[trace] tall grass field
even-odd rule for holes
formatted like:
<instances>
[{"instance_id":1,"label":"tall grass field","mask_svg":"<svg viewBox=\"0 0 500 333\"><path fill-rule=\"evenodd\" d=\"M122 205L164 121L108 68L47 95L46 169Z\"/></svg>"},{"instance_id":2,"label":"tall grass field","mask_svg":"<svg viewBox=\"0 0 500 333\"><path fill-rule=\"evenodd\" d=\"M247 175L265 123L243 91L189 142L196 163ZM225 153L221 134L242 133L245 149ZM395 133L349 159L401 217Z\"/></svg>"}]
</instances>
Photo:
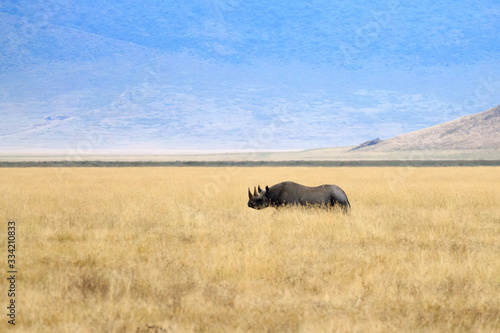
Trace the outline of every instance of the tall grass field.
<instances>
[{"instance_id":1,"label":"tall grass field","mask_svg":"<svg viewBox=\"0 0 500 333\"><path fill-rule=\"evenodd\" d=\"M187 167L125 168L0 168L0 247L4 252L1 278L2 332L397 332L500 332L500 167L462 167L420 168L404 167L354 168L287 167L219 168ZM272 185L288 179L306 185L336 184L346 192L352 207L350 214L343 214L340 209L297 208L254 210L247 207L247 187ZM16 326L7 323L7 221L16 221Z\"/></svg>"}]
</instances>

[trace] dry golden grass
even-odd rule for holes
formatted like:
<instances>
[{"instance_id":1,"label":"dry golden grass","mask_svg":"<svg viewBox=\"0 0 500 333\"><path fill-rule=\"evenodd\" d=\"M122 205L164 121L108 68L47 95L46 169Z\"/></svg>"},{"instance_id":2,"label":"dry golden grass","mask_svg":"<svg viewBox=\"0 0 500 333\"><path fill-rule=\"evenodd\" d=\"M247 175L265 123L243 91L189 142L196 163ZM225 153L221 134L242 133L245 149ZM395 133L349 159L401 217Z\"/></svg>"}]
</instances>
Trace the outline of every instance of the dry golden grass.
<instances>
[{"instance_id":1,"label":"dry golden grass","mask_svg":"<svg viewBox=\"0 0 500 333\"><path fill-rule=\"evenodd\" d=\"M17 221L18 301L18 320L15 330L19 332L146 332L149 324L170 332L184 331L361 332L500 332L500 168L487 167L465 168L168 168L48 168L0 169L0 218L6 231L9 218ZM250 210L247 206L247 186L272 184L290 179L310 186L333 182L345 190L352 205L351 214L319 209ZM1 248L6 250L6 236L2 231ZM5 314L0 327L8 327ZM6 279L2 278L2 289L6 290Z\"/></svg>"}]
</instances>

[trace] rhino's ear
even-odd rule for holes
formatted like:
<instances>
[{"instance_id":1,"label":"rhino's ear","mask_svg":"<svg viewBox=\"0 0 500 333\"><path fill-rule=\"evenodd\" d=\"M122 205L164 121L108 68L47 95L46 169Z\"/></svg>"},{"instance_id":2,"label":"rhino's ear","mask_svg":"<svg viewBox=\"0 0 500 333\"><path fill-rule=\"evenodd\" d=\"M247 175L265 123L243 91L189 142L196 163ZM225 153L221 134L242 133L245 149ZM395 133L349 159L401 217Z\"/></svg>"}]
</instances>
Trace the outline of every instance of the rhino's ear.
<instances>
[{"instance_id":1,"label":"rhino's ear","mask_svg":"<svg viewBox=\"0 0 500 333\"><path fill-rule=\"evenodd\" d=\"M259 184L258 186L258 190L259 194L263 191L260 186Z\"/></svg>"},{"instance_id":2,"label":"rhino's ear","mask_svg":"<svg viewBox=\"0 0 500 333\"><path fill-rule=\"evenodd\" d=\"M253 197L251 192L249 187L248 190L249 199L253 199L251 198Z\"/></svg>"},{"instance_id":3,"label":"rhino's ear","mask_svg":"<svg viewBox=\"0 0 500 333\"><path fill-rule=\"evenodd\" d=\"M270 196L269 188L266 184L266 193L265 194L266 198L269 198Z\"/></svg>"},{"instance_id":4,"label":"rhino's ear","mask_svg":"<svg viewBox=\"0 0 500 333\"><path fill-rule=\"evenodd\" d=\"M258 195L257 192L256 188L254 185L254 190L253 195L256 196Z\"/></svg>"},{"instance_id":5,"label":"rhino's ear","mask_svg":"<svg viewBox=\"0 0 500 333\"><path fill-rule=\"evenodd\" d=\"M266 192L269 192L269 188L266 184Z\"/></svg>"}]
</instances>

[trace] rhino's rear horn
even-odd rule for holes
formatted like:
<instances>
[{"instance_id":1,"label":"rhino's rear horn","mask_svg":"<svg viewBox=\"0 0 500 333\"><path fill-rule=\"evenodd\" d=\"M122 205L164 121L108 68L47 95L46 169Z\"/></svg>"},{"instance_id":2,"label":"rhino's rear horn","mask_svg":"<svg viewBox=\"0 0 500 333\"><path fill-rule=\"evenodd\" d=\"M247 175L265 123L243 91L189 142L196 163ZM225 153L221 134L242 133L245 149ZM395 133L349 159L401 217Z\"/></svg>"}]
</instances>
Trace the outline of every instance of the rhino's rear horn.
<instances>
[{"instance_id":1,"label":"rhino's rear horn","mask_svg":"<svg viewBox=\"0 0 500 333\"><path fill-rule=\"evenodd\" d=\"M248 191L249 199L252 199L253 196L250 190L250 188L248 188Z\"/></svg>"},{"instance_id":2,"label":"rhino's rear horn","mask_svg":"<svg viewBox=\"0 0 500 333\"><path fill-rule=\"evenodd\" d=\"M254 187L254 191L253 195L256 196L258 195L257 192L255 185Z\"/></svg>"},{"instance_id":3,"label":"rhino's rear horn","mask_svg":"<svg viewBox=\"0 0 500 333\"><path fill-rule=\"evenodd\" d=\"M258 192L261 193L263 191L260 186L259 184L258 186Z\"/></svg>"}]
</instances>

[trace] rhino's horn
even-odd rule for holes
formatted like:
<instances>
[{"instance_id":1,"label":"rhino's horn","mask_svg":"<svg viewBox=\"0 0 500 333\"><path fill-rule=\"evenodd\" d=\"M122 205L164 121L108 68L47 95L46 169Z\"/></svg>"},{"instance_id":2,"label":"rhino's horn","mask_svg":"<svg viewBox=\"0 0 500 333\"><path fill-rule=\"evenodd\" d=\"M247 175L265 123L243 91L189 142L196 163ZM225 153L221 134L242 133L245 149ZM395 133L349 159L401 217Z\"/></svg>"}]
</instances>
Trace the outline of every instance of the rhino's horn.
<instances>
[{"instance_id":1,"label":"rhino's horn","mask_svg":"<svg viewBox=\"0 0 500 333\"><path fill-rule=\"evenodd\" d=\"M253 196L250 190L250 188L248 188L248 191L249 199L252 199Z\"/></svg>"},{"instance_id":2,"label":"rhino's horn","mask_svg":"<svg viewBox=\"0 0 500 333\"><path fill-rule=\"evenodd\" d=\"M263 191L260 186L259 184L258 186L258 192L261 193Z\"/></svg>"},{"instance_id":3,"label":"rhino's horn","mask_svg":"<svg viewBox=\"0 0 500 333\"><path fill-rule=\"evenodd\" d=\"M256 196L258 195L257 192L255 185L254 187L254 191L253 195Z\"/></svg>"}]
</instances>

